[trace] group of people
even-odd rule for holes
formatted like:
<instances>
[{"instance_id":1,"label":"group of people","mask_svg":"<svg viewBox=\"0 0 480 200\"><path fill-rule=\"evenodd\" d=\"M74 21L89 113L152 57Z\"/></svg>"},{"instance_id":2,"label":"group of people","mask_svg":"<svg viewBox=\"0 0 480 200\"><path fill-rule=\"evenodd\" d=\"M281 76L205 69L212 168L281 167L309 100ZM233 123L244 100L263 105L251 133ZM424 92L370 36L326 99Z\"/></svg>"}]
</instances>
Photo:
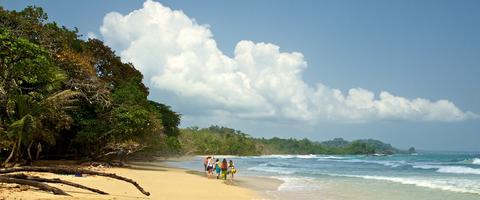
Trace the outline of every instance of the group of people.
<instances>
[{"instance_id":1,"label":"group of people","mask_svg":"<svg viewBox=\"0 0 480 200\"><path fill-rule=\"evenodd\" d=\"M234 162L230 159L228 163L226 159L224 159L220 162L221 161L217 158L216 160L213 156L209 156L204 159L203 164L204 162L205 171L208 178L213 178L215 173L217 179L222 179L227 180L227 176L230 175L230 181L233 181L234 177L234 175L237 171L235 168Z\"/></svg>"}]
</instances>

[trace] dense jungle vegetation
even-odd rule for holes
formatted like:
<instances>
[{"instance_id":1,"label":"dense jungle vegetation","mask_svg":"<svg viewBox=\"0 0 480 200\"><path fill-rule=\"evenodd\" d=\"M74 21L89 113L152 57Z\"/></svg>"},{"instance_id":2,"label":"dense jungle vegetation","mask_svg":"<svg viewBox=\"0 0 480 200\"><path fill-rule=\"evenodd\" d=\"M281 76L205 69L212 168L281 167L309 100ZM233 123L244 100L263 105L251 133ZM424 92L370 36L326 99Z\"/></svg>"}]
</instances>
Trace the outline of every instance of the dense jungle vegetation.
<instances>
[{"instance_id":1,"label":"dense jungle vegetation","mask_svg":"<svg viewBox=\"0 0 480 200\"><path fill-rule=\"evenodd\" d=\"M352 154L393 153L398 151L389 145L373 140L360 140L349 142L339 139L322 143L304 140L274 138L270 139L260 139L252 138L246 134L229 128L214 126L202 129L193 127L179 130L180 114L173 111L169 106L146 99L149 93L148 89L142 82L143 76L132 64L122 62L114 51L97 39L83 40L77 29L71 30L50 21L42 8L28 7L21 11L10 11L0 8L0 166L15 163L27 164L38 159L110 160L115 159L124 160L129 156L145 157L159 155L184 154L224 154L249 155L281 153L290 154Z\"/></svg>"},{"instance_id":2,"label":"dense jungle vegetation","mask_svg":"<svg viewBox=\"0 0 480 200\"><path fill-rule=\"evenodd\" d=\"M79 159L84 158L97 160L114 156L125 156L135 152L164 153L177 152L180 147L177 138L179 131L180 115L171 110L169 106L148 100L148 90L142 82L143 75L129 63L123 63L115 53L101 41L95 39L83 40L76 29L71 30L48 21L47 14L39 7L28 7L19 12L0 9L0 156L4 164L9 163L28 162L41 158L70 158Z\"/></svg>"},{"instance_id":3,"label":"dense jungle vegetation","mask_svg":"<svg viewBox=\"0 0 480 200\"><path fill-rule=\"evenodd\" d=\"M226 155L250 155L273 154L376 154L386 154L401 153L401 151L391 146L380 141L371 139L365 140L361 140L347 141L341 138L336 138L332 140L323 142L316 142L305 139L283 139L275 137L270 139L260 138L253 138L246 134L240 131L225 127L212 126L208 128L189 127L191 128L182 129L179 139L182 147L182 153L189 155L213 155L217 154Z\"/></svg>"}]
</instances>

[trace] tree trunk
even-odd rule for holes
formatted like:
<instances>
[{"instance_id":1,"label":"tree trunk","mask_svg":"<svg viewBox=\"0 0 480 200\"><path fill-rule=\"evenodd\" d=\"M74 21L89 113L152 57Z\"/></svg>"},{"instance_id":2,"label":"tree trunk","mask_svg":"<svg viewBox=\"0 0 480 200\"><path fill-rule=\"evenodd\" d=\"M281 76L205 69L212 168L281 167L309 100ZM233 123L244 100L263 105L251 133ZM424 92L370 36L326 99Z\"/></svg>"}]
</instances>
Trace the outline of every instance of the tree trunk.
<instances>
[{"instance_id":1,"label":"tree trunk","mask_svg":"<svg viewBox=\"0 0 480 200\"><path fill-rule=\"evenodd\" d=\"M92 188L75 183L68 181L62 180L57 178L51 179L43 178L35 176L30 176L23 174L7 174L9 175L4 175L0 176L1 177L6 177L19 179L23 179L41 182L54 183L59 183L75 187L91 191L96 193L105 195L109 193L106 193L106 192L93 188Z\"/></svg>"},{"instance_id":2,"label":"tree trunk","mask_svg":"<svg viewBox=\"0 0 480 200\"><path fill-rule=\"evenodd\" d=\"M41 152L42 150L42 146L40 142L37 144L36 153L35 161L36 160L38 160Z\"/></svg>"},{"instance_id":3,"label":"tree trunk","mask_svg":"<svg viewBox=\"0 0 480 200\"><path fill-rule=\"evenodd\" d=\"M21 137L19 135L18 141L16 146L16 150L13 159L14 157L14 159L13 163L17 163L19 161L19 157L21 157L21 153L22 141Z\"/></svg>"},{"instance_id":4,"label":"tree trunk","mask_svg":"<svg viewBox=\"0 0 480 200\"><path fill-rule=\"evenodd\" d=\"M31 148L34 142L32 141L31 141L27 148L27 154L28 158L27 162L28 166L29 164L30 166L33 161L31 153Z\"/></svg>"},{"instance_id":5,"label":"tree trunk","mask_svg":"<svg viewBox=\"0 0 480 200\"><path fill-rule=\"evenodd\" d=\"M44 183L43 183L36 181L22 179L12 178L1 176L0 177L0 182L5 183L13 183L23 185L27 185L38 188L39 189L45 191L51 192L57 195L66 195L70 196L67 193L62 190L55 187L50 186Z\"/></svg>"},{"instance_id":6,"label":"tree trunk","mask_svg":"<svg viewBox=\"0 0 480 200\"><path fill-rule=\"evenodd\" d=\"M149 197L150 193L146 191L135 181L131 179L125 177L119 176L113 173L96 172L96 171L89 170L77 168L55 167L39 167L31 166L31 167L9 168L0 169L0 174L3 174L17 172L46 172L58 174L85 174L101 176L108 177L115 179L124 181L130 183L136 187L140 192Z\"/></svg>"},{"instance_id":7,"label":"tree trunk","mask_svg":"<svg viewBox=\"0 0 480 200\"><path fill-rule=\"evenodd\" d=\"M10 161L14 156L15 152L17 148L17 143L14 143L14 145L9 155L5 161L4 162L4 166L6 166L6 164L10 162Z\"/></svg>"}]
</instances>

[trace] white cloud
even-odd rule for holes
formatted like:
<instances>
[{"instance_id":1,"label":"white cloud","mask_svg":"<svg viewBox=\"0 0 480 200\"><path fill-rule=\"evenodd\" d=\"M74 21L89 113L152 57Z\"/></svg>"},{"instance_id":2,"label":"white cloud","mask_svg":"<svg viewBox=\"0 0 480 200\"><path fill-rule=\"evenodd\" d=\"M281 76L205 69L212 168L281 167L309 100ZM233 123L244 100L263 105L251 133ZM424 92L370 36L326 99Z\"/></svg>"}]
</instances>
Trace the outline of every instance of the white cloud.
<instances>
[{"instance_id":1,"label":"white cloud","mask_svg":"<svg viewBox=\"0 0 480 200\"><path fill-rule=\"evenodd\" d=\"M384 91L377 96L373 92L360 88L352 88L345 94L338 90L319 83L315 86L310 86L302 80L301 75L307 64L302 54L297 52L281 52L278 46L268 43L256 43L246 40L238 42L235 48L234 57L227 56L220 51L208 26L199 24L181 11L171 9L153 1L146 1L143 8L134 11L124 16L116 12L107 13L100 30L106 44L117 50L124 61L131 62L144 74L146 84L153 90L169 91L195 105L197 109L203 109L207 112L243 118L267 118L300 120L312 123L324 120L359 122L387 119L394 119L424 121L459 121L477 116L472 113L463 111L447 100L432 101L420 98L412 100L396 96Z\"/></svg>"}]
</instances>

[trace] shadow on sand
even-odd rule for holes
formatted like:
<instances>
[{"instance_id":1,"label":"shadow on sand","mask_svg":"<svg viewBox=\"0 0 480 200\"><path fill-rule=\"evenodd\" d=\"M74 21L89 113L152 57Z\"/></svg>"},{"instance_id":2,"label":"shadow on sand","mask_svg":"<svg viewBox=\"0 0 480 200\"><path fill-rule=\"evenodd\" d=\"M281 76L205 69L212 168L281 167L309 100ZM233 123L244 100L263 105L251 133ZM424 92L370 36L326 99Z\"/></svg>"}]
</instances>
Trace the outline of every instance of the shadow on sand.
<instances>
[{"instance_id":1,"label":"shadow on sand","mask_svg":"<svg viewBox=\"0 0 480 200\"><path fill-rule=\"evenodd\" d=\"M140 170L157 171L168 171L168 167L164 166L165 165L151 163L141 162L131 162L130 164L129 162L127 166L124 166L129 169Z\"/></svg>"},{"instance_id":2,"label":"shadow on sand","mask_svg":"<svg viewBox=\"0 0 480 200\"><path fill-rule=\"evenodd\" d=\"M224 181L222 182L228 185L237 186L242 186L247 182L244 180L240 179L236 179L233 181L228 180L218 179L220 181ZM186 173L203 177L207 178L205 174L205 172L198 171L192 170L187 170ZM210 179L214 180L217 178L215 176L212 178Z\"/></svg>"}]
</instances>

